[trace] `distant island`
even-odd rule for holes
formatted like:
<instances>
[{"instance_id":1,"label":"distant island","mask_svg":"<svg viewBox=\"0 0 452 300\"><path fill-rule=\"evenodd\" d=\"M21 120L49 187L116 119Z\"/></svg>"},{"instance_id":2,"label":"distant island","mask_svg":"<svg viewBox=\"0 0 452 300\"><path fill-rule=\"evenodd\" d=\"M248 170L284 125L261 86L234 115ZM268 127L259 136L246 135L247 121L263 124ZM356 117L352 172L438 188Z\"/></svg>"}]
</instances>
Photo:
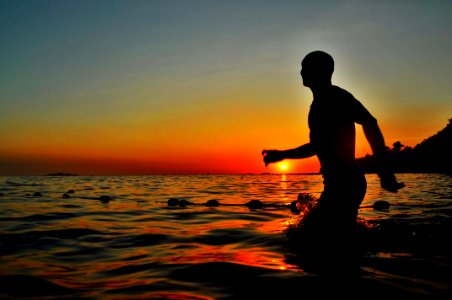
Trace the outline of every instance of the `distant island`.
<instances>
[{"instance_id":1,"label":"distant island","mask_svg":"<svg viewBox=\"0 0 452 300\"><path fill-rule=\"evenodd\" d=\"M67 173L59 172L57 173L51 173L45 175L47 176L80 176L77 174Z\"/></svg>"},{"instance_id":2,"label":"distant island","mask_svg":"<svg viewBox=\"0 0 452 300\"><path fill-rule=\"evenodd\" d=\"M388 148L390 162L394 169L395 173L444 173L452 175L452 161L451 157L452 151L452 119L449 118L447 126L434 135L424 140L413 148L408 146L403 145L400 141L395 142L392 148ZM366 173L376 173L378 165L376 164L374 156L367 155L363 158L357 159L359 165L363 168Z\"/></svg>"}]
</instances>

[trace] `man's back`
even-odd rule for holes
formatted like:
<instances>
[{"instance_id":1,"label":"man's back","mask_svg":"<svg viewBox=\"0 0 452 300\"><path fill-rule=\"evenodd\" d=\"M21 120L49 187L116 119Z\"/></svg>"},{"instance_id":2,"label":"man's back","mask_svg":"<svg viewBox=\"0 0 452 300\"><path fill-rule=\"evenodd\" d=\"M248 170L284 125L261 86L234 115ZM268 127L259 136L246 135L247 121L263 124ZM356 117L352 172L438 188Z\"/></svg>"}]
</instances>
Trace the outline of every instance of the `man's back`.
<instances>
[{"instance_id":1,"label":"man's back","mask_svg":"<svg viewBox=\"0 0 452 300\"><path fill-rule=\"evenodd\" d=\"M329 86L315 97L311 105L308 119L310 130L310 142L313 146L321 164L323 175L340 175L349 171L355 170L355 122L361 124L366 121L371 121L375 120L359 101L354 98L350 93L336 86Z\"/></svg>"}]
</instances>

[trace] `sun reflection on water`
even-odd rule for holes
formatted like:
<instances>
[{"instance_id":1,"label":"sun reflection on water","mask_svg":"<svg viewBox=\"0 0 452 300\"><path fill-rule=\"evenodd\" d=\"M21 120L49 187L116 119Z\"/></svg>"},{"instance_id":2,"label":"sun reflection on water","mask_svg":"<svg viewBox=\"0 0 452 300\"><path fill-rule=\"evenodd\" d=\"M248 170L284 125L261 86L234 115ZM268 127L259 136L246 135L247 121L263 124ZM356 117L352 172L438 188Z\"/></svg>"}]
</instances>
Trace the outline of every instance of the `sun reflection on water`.
<instances>
[{"instance_id":1,"label":"sun reflection on water","mask_svg":"<svg viewBox=\"0 0 452 300\"><path fill-rule=\"evenodd\" d=\"M296 199L298 194L306 192L318 197L323 188L321 176L280 174L276 175L202 176L96 177L81 177L50 179L44 177L6 179L16 181L13 185L0 182L2 192L0 233L2 272L7 275L19 275L42 279L66 287L78 289L81 295L90 298L133 298L177 297L191 299L209 299L217 296L213 290L204 291L193 277L196 272L180 275L177 281L169 278L179 271L195 267L205 268L208 276L217 274L217 267L226 264L239 275L250 269L258 269L266 274L287 274L294 271L301 272L301 268L287 263L284 230L296 221L297 216L284 206ZM383 212L367 208L360 209L360 216L368 220L386 218L434 218L444 211L445 196L450 194L450 177L434 177L435 180L428 179L421 185L419 178L401 175L403 181L412 183L410 189L396 195L381 192L378 177L370 175L367 195L362 206L370 207L375 200L384 199L391 202L391 210ZM188 200L195 205L184 207L168 207L167 200L173 197ZM272 204L259 209L249 209L245 204L251 200L258 200L265 204ZM442 198L434 198L427 188L445 191ZM113 200L105 204L95 199L102 195L110 195ZM217 207L208 207L203 204L210 200L217 200L221 205ZM76 191L67 199L62 199L62 193L71 189ZM24 196L36 190L42 191L43 197Z\"/></svg>"}]
</instances>

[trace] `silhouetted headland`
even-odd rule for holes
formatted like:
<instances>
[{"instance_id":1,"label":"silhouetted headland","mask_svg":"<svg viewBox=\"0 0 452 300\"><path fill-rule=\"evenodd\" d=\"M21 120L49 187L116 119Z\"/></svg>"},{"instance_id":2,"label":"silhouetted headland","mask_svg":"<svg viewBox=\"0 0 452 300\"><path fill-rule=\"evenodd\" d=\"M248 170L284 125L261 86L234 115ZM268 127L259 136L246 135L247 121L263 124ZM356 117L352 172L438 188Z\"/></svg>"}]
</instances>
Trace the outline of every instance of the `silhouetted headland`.
<instances>
[{"instance_id":1,"label":"silhouetted headland","mask_svg":"<svg viewBox=\"0 0 452 300\"><path fill-rule=\"evenodd\" d=\"M441 173L452 174L452 162L450 158L450 153L452 153L452 119L449 119L447 126L434 135L424 140L413 148L408 146L403 145L400 141L395 142L389 152L392 165L396 173ZM377 173L377 167L374 156L368 155L357 160L359 164L366 173Z\"/></svg>"}]
</instances>

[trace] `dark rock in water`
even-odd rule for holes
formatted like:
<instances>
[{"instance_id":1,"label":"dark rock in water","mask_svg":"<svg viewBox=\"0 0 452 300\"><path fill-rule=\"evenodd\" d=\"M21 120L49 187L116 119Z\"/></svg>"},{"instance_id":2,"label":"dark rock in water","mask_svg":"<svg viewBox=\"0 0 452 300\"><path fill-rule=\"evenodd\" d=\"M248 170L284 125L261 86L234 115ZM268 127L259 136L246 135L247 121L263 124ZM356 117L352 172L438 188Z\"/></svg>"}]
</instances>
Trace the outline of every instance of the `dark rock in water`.
<instances>
[{"instance_id":1,"label":"dark rock in water","mask_svg":"<svg viewBox=\"0 0 452 300\"><path fill-rule=\"evenodd\" d=\"M259 209L263 208L263 203L261 201L257 200L252 200L247 203L246 204L247 207L251 209Z\"/></svg>"},{"instance_id":2,"label":"dark rock in water","mask_svg":"<svg viewBox=\"0 0 452 300\"><path fill-rule=\"evenodd\" d=\"M62 198L66 198L66 199L71 197L69 195L65 193L65 194L62 195Z\"/></svg>"},{"instance_id":3,"label":"dark rock in water","mask_svg":"<svg viewBox=\"0 0 452 300\"><path fill-rule=\"evenodd\" d=\"M72 189L71 189L67 191L68 194L72 194L76 192Z\"/></svg>"},{"instance_id":4,"label":"dark rock in water","mask_svg":"<svg viewBox=\"0 0 452 300\"><path fill-rule=\"evenodd\" d=\"M390 205L389 202L381 200L374 202L372 207L373 207L374 210L385 210L389 209Z\"/></svg>"},{"instance_id":5,"label":"dark rock in water","mask_svg":"<svg viewBox=\"0 0 452 300\"><path fill-rule=\"evenodd\" d=\"M107 203L111 201L109 200L112 200L110 196L106 195L101 195L103 196L100 196L99 200L103 203Z\"/></svg>"},{"instance_id":6,"label":"dark rock in water","mask_svg":"<svg viewBox=\"0 0 452 300\"><path fill-rule=\"evenodd\" d=\"M297 200L293 201L292 201L290 205L290 209L292 213L297 213L297 215L300 211L297 206Z\"/></svg>"},{"instance_id":7,"label":"dark rock in water","mask_svg":"<svg viewBox=\"0 0 452 300\"><path fill-rule=\"evenodd\" d=\"M167 202L168 206L175 206L179 205L179 199L175 198L170 198Z\"/></svg>"},{"instance_id":8,"label":"dark rock in water","mask_svg":"<svg viewBox=\"0 0 452 300\"><path fill-rule=\"evenodd\" d=\"M180 199L178 204L180 207L184 207L188 205L192 204L192 203L186 200L182 199L181 201Z\"/></svg>"},{"instance_id":9,"label":"dark rock in water","mask_svg":"<svg viewBox=\"0 0 452 300\"><path fill-rule=\"evenodd\" d=\"M177 206L184 207L188 205L195 204L183 199L180 200L176 198L170 198L167 202L168 206Z\"/></svg>"},{"instance_id":10,"label":"dark rock in water","mask_svg":"<svg viewBox=\"0 0 452 300\"><path fill-rule=\"evenodd\" d=\"M31 194L26 194L27 197L31 196Z\"/></svg>"},{"instance_id":11,"label":"dark rock in water","mask_svg":"<svg viewBox=\"0 0 452 300\"><path fill-rule=\"evenodd\" d=\"M40 197L43 195L39 192L36 192L32 195L35 197Z\"/></svg>"},{"instance_id":12,"label":"dark rock in water","mask_svg":"<svg viewBox=\"0 0 452 300\"><path fill-rule=\"evenodd\" d=\"M0 197L2 196L6 196L2 193L0 193Z\"/></svg>"},{"instance_id":13,"label":"dark rock in water","mask_svg":"<svg viewBox=\"0 0 452 300\"><path fill-rule=\"evenodd\" d=\"M219 201L215 200L208 200L205 205L211 207L216 207L220 205Z\"/></svg>"}]
</instances>

